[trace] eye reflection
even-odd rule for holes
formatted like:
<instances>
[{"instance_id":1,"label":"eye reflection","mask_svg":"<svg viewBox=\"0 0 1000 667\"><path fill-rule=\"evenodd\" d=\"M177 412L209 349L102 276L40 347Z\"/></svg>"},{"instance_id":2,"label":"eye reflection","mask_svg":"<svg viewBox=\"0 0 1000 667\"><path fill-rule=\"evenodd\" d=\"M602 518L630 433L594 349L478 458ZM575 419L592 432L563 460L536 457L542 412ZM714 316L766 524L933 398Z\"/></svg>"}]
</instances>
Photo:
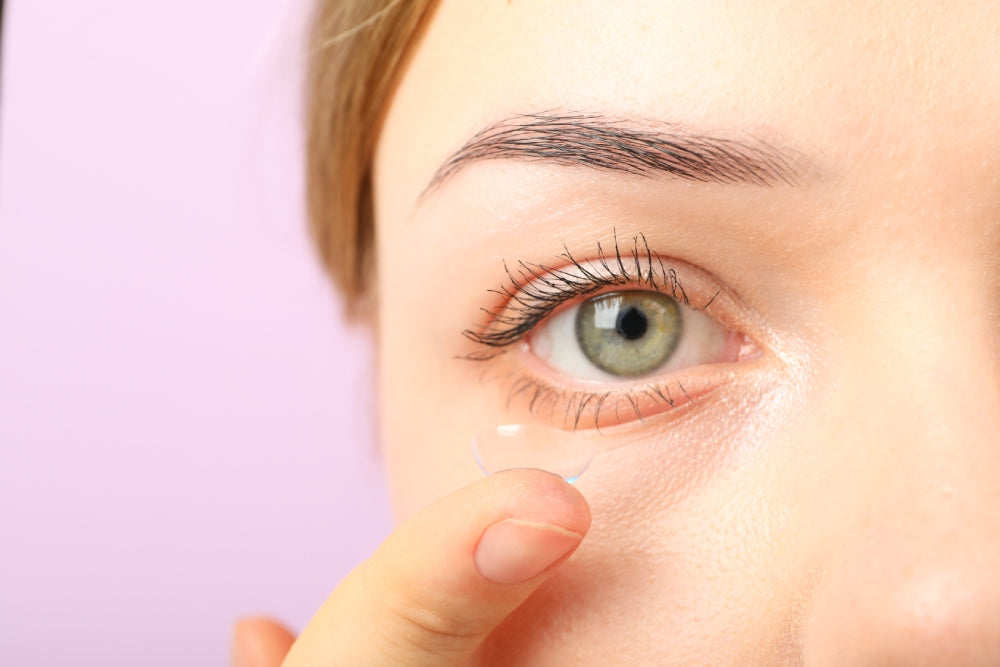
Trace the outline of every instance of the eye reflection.
<instances>
[{"instance_id":1,"label":"eye reflection","mask_svg":"<svg viewBox=\"0 0 1000 667\"><path fill-rule=\"evenodd\" d=\"M663 294L647 291L629 291L602 294L584 301L578 308L575 323L576 339L585 357L597 367L613 375L624 377L634 377L648 374L663 365L676 349L682 333L682 319L679 306L675 300Z\"/></svg>"}]
</instances>

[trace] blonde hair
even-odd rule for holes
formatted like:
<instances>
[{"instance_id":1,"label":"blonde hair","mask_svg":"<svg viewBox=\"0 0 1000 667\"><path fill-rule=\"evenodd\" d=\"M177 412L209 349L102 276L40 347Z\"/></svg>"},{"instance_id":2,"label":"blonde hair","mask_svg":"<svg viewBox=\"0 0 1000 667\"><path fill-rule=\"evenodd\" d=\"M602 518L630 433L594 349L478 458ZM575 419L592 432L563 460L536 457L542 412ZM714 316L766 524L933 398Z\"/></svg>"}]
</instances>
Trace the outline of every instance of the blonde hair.
<instances>
[{"instance_id":1,"label":"blonde hair","mask_svg":"<svg viewBox=\"0 0 1000 667\"><path fill-rule=\"evenodd\" d=\"M374 229L371 174L371 162L383 115L410 46L416 41L425 16L435 0L318 0L312 26L306 87L306 191L311 233L325 269L343 293L347 314L354 317L370 309L369 285L374 266Z\"/></svg>"}]
</instances>

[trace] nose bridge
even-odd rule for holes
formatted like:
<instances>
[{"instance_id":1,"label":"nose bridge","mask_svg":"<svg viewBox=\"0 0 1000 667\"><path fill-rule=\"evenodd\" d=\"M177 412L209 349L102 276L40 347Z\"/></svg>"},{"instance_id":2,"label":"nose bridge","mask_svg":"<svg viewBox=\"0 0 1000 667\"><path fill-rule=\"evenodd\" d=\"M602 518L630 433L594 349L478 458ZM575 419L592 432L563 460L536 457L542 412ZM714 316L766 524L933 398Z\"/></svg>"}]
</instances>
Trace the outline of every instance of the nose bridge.
<instances>
[{"instance_id":1,"label":"nose bridge","mask_svg":"<svg viewBox=\"0 0 1000 667\"><path fill-rule=\"evenodd\" d=\"M998 337L982 314L971 307L946 310L914 327L903 340L885 342L883 352L889 362L885 392L897 391L901 394L894 402L898 411L888 410L882 414L878 431L896 457L897 467L904 489L908 481L950 488L957 493L964 487L982 486L995 492L1000 480L1000 349L997 345Z\"/></svg>"},{"instance_id":2,"label":"nose bridge","mask_svg":"<svg viewBox=\"0 0 1000 667\"><path fill-rule=\"evenodd\" d=\"M1000 376L995 334L982 312L955 302L924 320L910 318L913 326L904 332L888 332L871 343L863 382L870 386L855 399L876 402L880 409L865 411L854 432L871 453L865 464L881 467L858 490L866 499L852 506L851 527L837 537L808 616L803 644L807 664L1000 665Z\"/></svg>"},{"instance_id":3,"label":"nose bridge","mask_svg":"<svg viewBox=\"0 0 1000 667\"><path fill-rule=\"evenodd\" d=\"M871 447L885 452L882 462L881 488L874 490L868 521L892 525L898 558L915 558L941 550L933 548L935 540L956 543L983 538L987 543L1000 545L1000 355L997 351L997 333L974 299L955 298L945 304L926 309L933 314L916 320L908 331L883 338L873 351L886 361L880 376L871 375L886 410L868 412L875 423L860 437L869 438Z\"/></svg>"},{"instance_id":4,"label":"nose bridge","mask_svg":"<svg viewBox=\"0 0 1000 667\"><path fill-rule=\"evenodd\" d=\"M1000 356L997 352L997 336L975 299L955 298L945 304L926 309L933 314L916 321L909 331L884 339L875 352L887 360L884 378L877 388L883 395L898 391L898 395L886 402L891 408L875 412L877 423L870 434L872 447L885 450L883 488L874 490L869 525L882 524L893 538L883 545L902 563L909 560L914 569L948 567L947 560L963 559L963 548L996 549L1000 564ZM1000 576L994 593L1000 598Z\"/></svg>"}]
</instances>

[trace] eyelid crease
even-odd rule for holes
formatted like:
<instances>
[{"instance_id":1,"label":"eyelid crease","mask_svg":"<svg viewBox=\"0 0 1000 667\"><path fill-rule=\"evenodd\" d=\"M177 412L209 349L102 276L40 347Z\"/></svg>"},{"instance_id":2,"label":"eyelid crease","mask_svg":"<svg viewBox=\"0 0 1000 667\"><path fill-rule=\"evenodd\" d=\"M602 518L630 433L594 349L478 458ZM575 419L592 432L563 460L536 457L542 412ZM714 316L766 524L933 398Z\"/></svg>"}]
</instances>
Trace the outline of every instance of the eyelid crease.
<instances>
[{"instance_id":1,"label":"eyelid crease","mask_svg":"<svg viewBox=\"0 0 1000 667\"><path fill-rule=\"evenodd\" d=\"M721 291L716 292L703 306L692 306L690 299L675 270L666 266L662 258L651 250L644 233L632 237L632 246L623 256L615 229L613 255L607 254L599 241L597 245L597 260L579 262L566 247L560 257L570 268L553 269L543 265L519 261L514 271L504 261L504 267L509 284L488 292L503 297L504 303L496 309L483 309L489 319L480 329L466 329L462 333L467 339L486 348L466 355L462 358L479 361L492 359L509 346L521 341L538 323L547 317L562 304L572 299L593 294L609 286L633 285L646 286L669 295L680 303L695 310L704 310L710 306Z\"/></svg>"}]
</instances>

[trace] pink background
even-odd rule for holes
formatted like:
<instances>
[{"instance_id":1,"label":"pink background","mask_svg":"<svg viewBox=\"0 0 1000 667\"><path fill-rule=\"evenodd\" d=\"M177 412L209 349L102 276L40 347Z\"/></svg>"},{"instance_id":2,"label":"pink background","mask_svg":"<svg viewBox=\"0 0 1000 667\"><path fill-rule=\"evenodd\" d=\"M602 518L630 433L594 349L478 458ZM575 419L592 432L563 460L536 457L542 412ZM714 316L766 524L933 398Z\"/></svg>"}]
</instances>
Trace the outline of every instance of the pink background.
<instances>
[{"instance_id":1,"label":"pink background","mask_svg":"<svg viewBox=\"0 0 1000 667\"><path fill-rule=\"evenodd\" d=\"M339 322L336 298L321 275L306 238L301 198L299 79L302 61L304 0L179 0L154 3L131 0L8 0L4 42L0 148L0 665L225 665L231 621L240 613L269 612L300 628L340 578L384 537L390 526L373 436L370 352L365 332L348 330Z\"/></svg>"}]
</instances>

